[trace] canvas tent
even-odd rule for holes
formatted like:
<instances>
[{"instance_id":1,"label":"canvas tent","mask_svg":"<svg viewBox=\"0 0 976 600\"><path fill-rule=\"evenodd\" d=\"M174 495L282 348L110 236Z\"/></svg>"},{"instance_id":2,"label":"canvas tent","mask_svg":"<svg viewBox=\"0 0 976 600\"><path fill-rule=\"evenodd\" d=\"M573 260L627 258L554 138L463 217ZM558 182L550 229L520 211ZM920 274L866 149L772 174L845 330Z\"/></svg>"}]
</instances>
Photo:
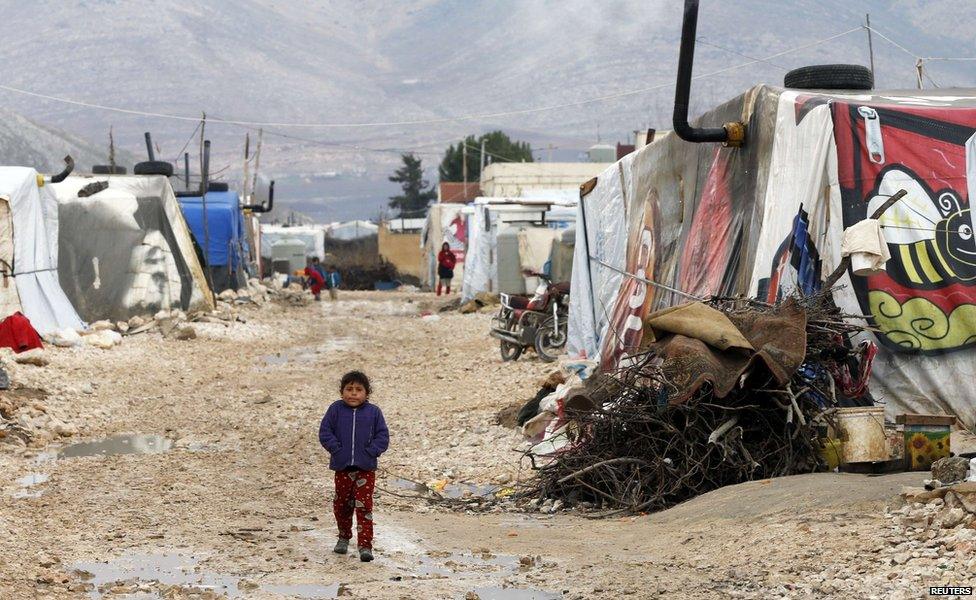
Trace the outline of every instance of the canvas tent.
<instances>
[{"instance_id":1,"label":"canvas tent","mask_svg":"<svg viewBox=\"0 0 976 600\"><path fill-rule=\"evenodd\" d=\"M325 260L325 230L319 226L294 226L290 227L274 225L263 225L261 229L261 256L268 260L272 259L272 247L278 240L289 238L299 239L305 243L307 257L317 257L321 260Z\"/></svg>"},{"instance_id":2,"label":"canvas tent","mask_svg":"<svg viewBox=\"0 0 976 600\"><path fill-rule=\"evenodd\" d=\"M379 226L368 221L358 220L343 222L336 222L325 226L325 237L337 240L355 240L378 235Z\"/></svg>"},{"instance_id":3,"label":"canvas tent","mask_svg":"<svg viewBox=\"0 0 976 600\"><path fill-rule=\"evenodd\" d=\"M162 176L72 176L59 183L50 185L57 197L60 221L58 274L62 287L79 313L88 321L106 319L125 320L137 315L151 315L160 310L181 309L185 311L214 310L213 297L207 285L191 236L168 179ZM108 187L89 196L85 187L98 183Z\"/></svg>"},{"instance_id":4,"label":"canvas tent","mask_svg":"<svg viewBox=\"0 0 976 600\"><path fill-rule=\"evenodd\" d=\"M976 406L970 390L976 366L976 245L969 202L976 194L976 90L842 93L819 93L760 86L702 116L700 126L716 126L739 119L747 124L747 143L741 148L687 143L670 134L626 157L599 176L595 186L581 201L572 288L569 353L611 366L640 343L643 318L652 310L702 296L746 294L772 302L795 290L814 292L839 262L843 229L861 221L898 188L909 193L880 219L891 256L884 273L868 277L844 275L834 295L838 306L849 314L864 314L879 333L865 335L881 347L873 370L872 391L892 415L905 412L955 414L968 427L976 426Z\"/></svg>"},{"instance_id":5,"label":"canvas tent","mask_svg":"<svg viewBox=\"0 0 976 600\"><path fill-rule=\"evenodd\" d=\"M534 287L533 278L522 276L522 270L542 270L550 255L553 241L560 230L568 228L576 219L575 200L556 199L492 198L477 198L472 206L473 211L468 221L468 242L462 288L462 300L469 300L481 292L521 294Z\"/></svg>"},{"instance_id":6,"label":"canvas tent","mask_svg":"<svg viewBox=\"0 0 976 600\"><path fill-rule=\"evenodd\" d=\"M208 269L214 289L218 293L227 289L237 289L246 284L247 275L246 268L250 252L246 228L238 194L234 191L209 191L205 197L180 194L178 199L183 215L199 248L207 247L204 256L204 268Z\"/></svg>"},{"instance_id":7,"label":"canvas tent","mask_svg":"<svg viewBox=\"0 0 976 600\"><path fill-rule=\"evenodd\" d=\"M421 285L431 289L437 284L437 258L444 242L448 243L457 260L454 271L455 281L463 281L464 266L468 235L468 216L473 213L473 209L460 204L446 204L438 203L430 206L425 224L421 233L423 271L421 275Z\"/></svg>"},{"instance_id":8,"label":"canvas tent","mask_svg":"<svg viewBox=\"0 0 976 600\"><path fill-rule=\"evenodd\" d=\"M27 316L36 330L43 336L66 328L81 329L85 326L58 281L58 205L53 192L33 168L21 167L0 167L0 289L0 320L19 310Z\"/></svg>"}]
</instances>

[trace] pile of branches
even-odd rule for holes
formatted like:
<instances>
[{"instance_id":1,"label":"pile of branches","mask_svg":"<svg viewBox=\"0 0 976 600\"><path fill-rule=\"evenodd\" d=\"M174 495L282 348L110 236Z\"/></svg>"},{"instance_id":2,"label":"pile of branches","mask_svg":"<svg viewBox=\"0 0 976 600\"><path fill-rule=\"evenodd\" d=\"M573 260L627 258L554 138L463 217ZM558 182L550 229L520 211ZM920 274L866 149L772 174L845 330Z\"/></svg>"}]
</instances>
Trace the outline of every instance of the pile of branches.
<instances>
[{"instance_id":1,"label":"pile of branches","mask_svg":"<svg viewBox=\"0 0 976 600\"><path fill-rule=\"evenodd\" d=\"M627 366L604 376L598 390L590 392L597 407L574 411L567 408L571 442L552 463L542 467L534 483L522 496L534 498L557 498L571 504L587 501L603 509L602 516L624 512L649 512L663 509L723 486L753 480L815 471L821 467L818 441L831 419L837 391L827 381L810 377L810 371L848 359L852 349L846 338L861 329L846 322L828 297L820 296L800 300L807 316L805 362L785 385L780 385L767 373L756 371L724 398L718 398L707 383L682 403L669 402L677 390L664 374L668 367L651 351L631 357ZM773 307L753 300L717 298L708 303L731 317L739 311L770 311Z\"/></svg>"}]
</instances>

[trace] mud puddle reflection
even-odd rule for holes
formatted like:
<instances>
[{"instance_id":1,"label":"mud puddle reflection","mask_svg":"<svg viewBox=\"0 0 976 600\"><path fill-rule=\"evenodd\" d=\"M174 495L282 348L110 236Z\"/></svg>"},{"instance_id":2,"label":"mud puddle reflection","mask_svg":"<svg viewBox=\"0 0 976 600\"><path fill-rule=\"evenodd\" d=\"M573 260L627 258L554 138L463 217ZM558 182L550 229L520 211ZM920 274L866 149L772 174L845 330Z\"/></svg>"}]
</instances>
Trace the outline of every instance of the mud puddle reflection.
<instances>
[{"instance_id":1,"label":"mud puddle reflection","mask_svg":"<svg viewBox=\"0 0 976 600\"><path fill-rule=\"evenodd\" d=\"M35 486L42 484L49 480L50 475L43 473L30 473L14 481L20 489L12 494L14 498L22 499L27 498L38 498L44 493L40 490L29 489Z\"/></svg>"},{"instance_id":2,"label":"mud puddle reflection","mask_svg":"<svg viewBox=\"0 0 976 600\"><path fill-rule=\"evenodd\" d=\"M155 454L165 452L172 448L173 441L160 435L150 434L129 434L113 436L100 440L76 443L58 450L56 458L69 458L134 454Z\"/></svg>"},{"instance_id":3,"label":"mud puddle reflection","mask_svg":"<svg viewBox=\"0 0 976 600\"><path fill-rule=\"evenodd\" d=\"M200 566L200 561L196 556L171 553L157 554L128 554L107 562L78 562L72 566L78 576L91 586L88 597L95 599L122 596L130 598L168 598L211 593L219 597L236 598L246 597L263 592L304 599L333 599L338 597L340 584L325 586L313 584L260 584L236 576L205 571Z\"/></svg>"},{"instance_id":4,"label":"mud puddle reflection","mask_svg":"<svg viewBox=\"0 0 976 600\"><path fill-rule=\"evenodd\" d=\"M294 348L261 357L263 370L292 363L300 363L304 364L316 362L321 356L349 350L354 347L357 339L350 337L337 337L319 345Z\"/></svg>"},{"instance_id":5,"label":"mud puddle reflection","mask_svg":"<svg viewBox=\"0 0 976 600\"><path fill-rule=\"evenodd\" d=\"M538 590L513 588L489 587L480 587L473 589L481 600L557 600L562 598L562 595Z\"/></svg>"}]
</instances>

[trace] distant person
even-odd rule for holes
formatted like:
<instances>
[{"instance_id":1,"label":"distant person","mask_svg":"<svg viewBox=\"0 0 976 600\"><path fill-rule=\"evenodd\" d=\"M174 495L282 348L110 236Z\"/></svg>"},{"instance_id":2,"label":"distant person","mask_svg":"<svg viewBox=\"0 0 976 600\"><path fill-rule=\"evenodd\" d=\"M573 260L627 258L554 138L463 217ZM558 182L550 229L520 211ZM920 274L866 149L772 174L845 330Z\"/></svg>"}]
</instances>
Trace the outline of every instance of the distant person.
<instances>
[{"instance_id":1,"label":"distant person","mask_svg":"<svg viewBox=\"0 0 976 600\"><path fill-rule=\"evenodd\" d=\"M334 265L330 265L327 270L325 278L325 286L328 290L331 302L337 300L338 296L338 289L342 282L341 276L337 269Z\"/></svg>"},{"instance_id":2,"label":"distant person","mask_svg":"<svg viewBox=\"0 0 976 600\"><path fill-rule=\"evenodd\" d=\"M454 276L454 270L457 260L456 256L450 248L449 243L444 242L438 256L438 274L439 280L437 286L437 296L442 295L442 286L447 287L445 292L448 296L451 292L451 283Z\"/></svg>"},{"instance_id":3,"label":"distant person","mask_svg":"<svg viewBox=\"0 0 976 600\"><path fill-rule=\"evenodd\" d=\"M312 263L313 267L322 277L324 282L327 276L327 271L324 265L323 265L318 257L312 257Z\"/></svg>"},{"instance_id":4,"label":"distant person","mask_svg":"<svg viewBox=\"0 0 976 600\"><path fill-rule=\"evenodd\" d=\"M352 518L355 513L357 525L357 545L362 562L372 561L373 522L372 505L378 457L386 451L389 445L389 432L380 408L369 402L371 387L369 378L361 371L350 371L341 377L340 388L341 398L330 405L321 422L319 432L320 443L330 454L330 469L334 471L335 496L333 502L333 510L338 529L338 540L334 548L336 554L346 554L352 534Z\"/></svg>"},{"instance_id":5,"label":"distant person","mask_svg":"<svg viewBox=\"0 0 976 600\"><path fill-rule=\"evenodd\" d=\"M325 280L316 267L315 262L319 259L313 258L307 265L305 269L304 274L311 290L315 300L318 301L321 299L321 291L325 284Z\"/></svg>"}]
</instances>

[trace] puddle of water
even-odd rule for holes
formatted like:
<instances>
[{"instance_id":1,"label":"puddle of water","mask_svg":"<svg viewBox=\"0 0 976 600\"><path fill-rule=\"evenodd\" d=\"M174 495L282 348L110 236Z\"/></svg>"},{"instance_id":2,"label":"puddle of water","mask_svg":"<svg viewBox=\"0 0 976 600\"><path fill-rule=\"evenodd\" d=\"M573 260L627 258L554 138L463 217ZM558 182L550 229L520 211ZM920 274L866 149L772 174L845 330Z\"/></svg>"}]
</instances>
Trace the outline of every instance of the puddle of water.
<instances>
[{"instance_id":1,"label":"puddle of water","mask_svg":"<svg viewBox=\"0 0 976 600\"><path fill-rule=\"evenodd\" d=\"M459 499L472 497L489 499L494 497L499 488L498 486L463 483L447 483L439 493L443 496L454 499ZM392 485L398 489L414 492L424 495L429 494L431 490L426 485L399 478L393 478L391 481Z\"/></svg>"},{"instance_id":2,"label":"puddle of water","mask_svg":"<svg viewBox=\"0 0 976 600\"><path fill-rule=\"evenodd\" d=\"M102 440L72 444L58 451L57 458L70 458L94 456L104 456L130 454L153 454L166 452L172 447L173 441L165 437L153 434L131 434L108 437Z\"/></svg>"},{"instance_id":3,"label":"puddle of water","mask_svg":"<svg viewBox=\"0 0 976 600\"><path fill-rule=\"evenodd\" d=\"M233 577L200 571L196 557L177 554L128 554L108 562L80 562L71 566L76 570L90 575L83 575L87 582L94 586L90 594L90 598L99 599L104 595L116 595L109 591L117 584L128 582L143 584L155 582L168 586L174 585L212 591L231 597L239 596L238 579ZM154 590L149 597L162 597L158 590Z\"/></svg>"},{"instance_id":4,"label":"puddle of water","mask_svg":"<svg viewBox=\"0 0 976 600\"><path fill-rule=\"evenodd\" d=\"M271 584L266 584L261 586L260 590L284 596L289 596L312 600L325 599L327 600L337 598L340 592L340 584L336 584L328 586L323 586L312 584L283 584L279 585Z\"/></svg>"},{"instance_id":5,"label":"puddle of water","mask_svg":"<svg viewBox=\"0 0 976 600\"><path fill-rule=\"evenodd\" d=\"M28 487L40 484L48 481L50 476L44 473L31 473L16 480L17 485L24 487Z\"/></svg>"},{"instance_id":6,"label":"puddle of water","mask_svg":"<svg viewBox=\"0 0 976 600\"><path fill-rule=\"evenodd\" d=\"M308 363L316 361L320 355L350 350L356 342L355 338L347 337L329 339L321 345L295 348L260 357L266 367L281 366L290 363Z\"/></svg>"},{"instance_id":7,"label":"puddle of water","mask_svg":"<svg viewBox=\"0 0 976 600\"><path fill-rule=\"evenodd\" d=\"M243 586L237 576L203 571L199 565L199 559L192 555L164 553L160 554L130 554L105 562L81 562L71 565L85 581L93 586L89 596L96 600L109 596L116 597L118 591L122 591L128 597L164 598L172 597L172 592L166 595L163 586L179 586L187 592L212 592L220 597L235 598L248 596L253 589L308 600L330 600L338 597L340 584L326 586L314 584L272 584ZM124 590L113 590L120 585Z\"/></svg>"},{"instance_id":8,"label":"puddle of water","mask_svg":"<svg viewBox=\"0 0 976 600\"><path fill-rule=\"evenodd\" d=\"M481 587L474 590L481 600L559 600L563 596L554 593L530 589L491 587Z\"/></svg>"},{"instance_id":9,"label":"puddle of water","mask_svg":"<svg viewBox=\"0 0 976 600\"><path fill-rule=\"evenodd\" d=\"M12 494L14 498L22 499L29 498L38 498L44 493L40 490L29 490L28 488L41 484L49 480L50 475L43 473L31 473L18 479L17 478L16 483L21 489Z\"/></svg>"}]
</instances>

